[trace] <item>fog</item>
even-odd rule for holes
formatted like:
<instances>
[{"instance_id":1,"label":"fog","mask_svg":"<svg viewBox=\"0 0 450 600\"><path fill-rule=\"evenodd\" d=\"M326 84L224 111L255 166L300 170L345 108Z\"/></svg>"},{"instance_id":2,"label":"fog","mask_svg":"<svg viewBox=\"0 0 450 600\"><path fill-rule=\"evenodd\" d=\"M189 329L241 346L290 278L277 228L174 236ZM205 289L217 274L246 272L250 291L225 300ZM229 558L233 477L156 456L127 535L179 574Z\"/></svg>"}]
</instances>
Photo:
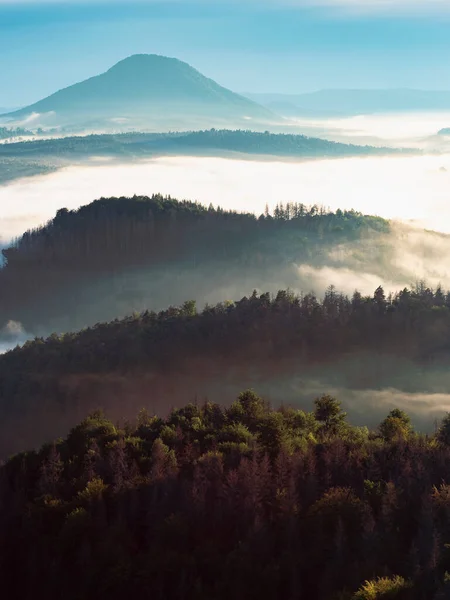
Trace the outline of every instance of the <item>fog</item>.
<instances>
[{"instance_id":1,"label":"fog","mask_svg":"<svg viewBox=\"0 0 450 600\"><path fill-rule=\"evenodd\" d=\"M354 209L396 220L391 235L384 238L378 236L375 245L371 239L334 248L326 264L292 265L269 281L265 278L248 282L237 274L233 285L218 281L205 300L221 300L219 293L233 299L249 291L250 284L262 290L289 286L295 289L312 289L319 293L332 282L340 290L350 293L356 288L369 294L381 283L389 290L395 291L423 277L431 286L440 283L450 287L450 236L423 231L423 227L450 234L450 155L385 158L360 158L306 161L295 161L180 157L160 158L129 164L102 159L93 159L85 166L65 168L53 174L22 179L0 187L0 241L4 244L28 229L42 224L54 216L59 207L76 208L100 197L141 194L148 195L158 192L226 208L262 213L266 204L273 207L279 200L323 205L332 209ZM171 279L172 287L182 274ZM164 298L171 304L179 299Z\"/></svg>"},{"instance_id":2,"label":"fog","mask_svg":"<svg viewBox=\"0 0 450 600\"><path fill-rule=\"evenodd\" d=\"M17 413L14 409L1 420L0 457L29 448L37 447L48 440L63 436L92 410L103 409L108 417L114 420L134 419L142 407L163 416L172 408L185 406L189 401L201 403L206 399L228 405L245 389L252 388L276 407L283 405L312 411L314 398L326 394L332 394L340 400L350 423L375 429L393 408L398 407L407 411L418 431L431 433L445 413L450 410L449 378L447 369L423 371L413 364L391 356L384 356L384 362L391 373L390 382L386 384L385 378L378 382L375 371L383 363L383 357L351 355L333 365L327 364L302 366L298 363L286 364L286 360L260 362L231 359L225 360L221 357L203 357L199 354L188 357L172 371L161 373L150 369L129 375L114 371L107 373L88 373L64 376L60 382L60 397L56 400L51 397L46 399L44 412L39 403L27 402L26 409Z\"/></svg>"},{"instance_id":3,"label":"fog","mask_svg":"<svg viewBox=\"0 0 450 600\"><path fill-rule=\"evenodd\" d=\"M377 157L304 161L259 160L235 160L220 158L168 157L120 165L102 159L89 161L89 165L65 168L53 174L19 180L0 187L0 238L4 241L21 234L27 228L36 226L53 217L60 207L76 208L99 197L161 193L240 210L262 212L266 203L272 206L279 201L299 201L308 204L316 203L332 208L352 209L393 219L412 221L424 227L450 233L450 154L439 156Z\"/></svg>"},{"instance_id":4,"label":"fog","mask_svg":"<svg viewBox=\"0 0 450 600\"><path fill-rule=\"evenodd\" d=\"M364 144L379 146L418 148L426 150L450 151L450 138L437 135L440 130L450 126L450 112L435 112L413 112L382 114L365 114L346 117L324 118L290 118L290 124L293 130L299 128L306 134L345 143Z\"/></svg>"},{"instance_id":5,"label":"fog","mask_svg":"<svg viewBox=\"0 0 450 600\"><path fill-rule=\"evenodd\" d=\"M191 271L181 268L149 278L138 272L129 273L116 285L129 293L122 301L110 295L110 287L102 281L86 295L93 321L113 318L147 306L157 309L195 297L199 304L239 298L253 290L268 291L289 287L296 291L314 291L320 295L330 283L350 295L355 288L370 294L381 283L387 291L395 291L423 277L430 285L450 287L450 230L450 154L387 158L376 157L306 161L267 159L170 157L127 163L96 158L81 166L64 168L53 174L22 179L0 187L0 241L7 242L28 228L38 226L54 216L60 207L76 208L100 197L160 193L244 211L263 212L266 204L291 201L322 205L332 209L353 209L394 219L391 233L332 248L321 264L287 264L275 273L242 271L206 274L203 270ZM342 399L354 423L374 425L396 404L410 411L420 429L431 431L434 420L450 408L447 380L436 387L428 376L422 385L413 376L415 367L409 364L398 377L393 375L380 383L377 377L359 382L350 375L341 381L324 371L306 374L303 382L295 370L284 377L253 381L247 377L237 380L221 400L229 400L242 388L252 385L275 402L287 401L306 407L316 395L325 392L333 393ZM216 379L212 378L210 386L197 380L178 394L167 393L167 398L175 403L184 403L197 393L215 398ZM27 333L19 326L1 334L0 353L28 339ZM123 415L125 394L117 402L117 413ZM138 394L132 410L139 408L142 396ZM83 318L84 305L80 304L78 314ZM71 423L80 417L78 413L70 418ZM424 231L424 227L439 232Z\"/></svg>"},{"instance_id":6,"label":"fog","mask_svg":"<svg viewBox=\"0 0 450 600\"><path fill-rule=\"evenodd\" d=\"M4 353L32 338L32 336L27 333L20 322L10 320L6 324L0 331L0 354Z\"/></svg>"}]
</instances>

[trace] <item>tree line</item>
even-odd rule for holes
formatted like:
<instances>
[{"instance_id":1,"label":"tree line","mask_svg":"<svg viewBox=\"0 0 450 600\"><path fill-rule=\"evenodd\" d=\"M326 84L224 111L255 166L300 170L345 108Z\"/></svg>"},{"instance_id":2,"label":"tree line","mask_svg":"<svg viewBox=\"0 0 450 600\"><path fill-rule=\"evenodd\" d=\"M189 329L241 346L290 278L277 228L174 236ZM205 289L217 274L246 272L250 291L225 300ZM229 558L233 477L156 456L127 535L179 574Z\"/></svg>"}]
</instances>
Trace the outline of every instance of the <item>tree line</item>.
<instances>
[{"instance_id":1,"label":"tree line","mask_svg":"<svg viewBox=\"0 0 450 600\"><path fill-rule=\"evenodd\" d=\"M101 401L108 404L123 384L127 390L152 373L166 381L191 376L192 369L197 370L199 382L207 379L210 368L229 370L237 367L244 382L251 369L283 374L293 367L306 370L313 365L333 365L343 357L367 355L371 357L367 370L376 369L378 385L392 385L383 357L408 361L414 369L447 368L450 351L450 294L439 287L433 291L422 282L415 287L387 296L381 286L371 295L364 296L357 291L349 298L330 285L322 301L313 294L295 294L289 290L281 290L275 295L255 292L235 302L228 301L198 309L194 301L186 301L181 307L170 307L158 313L149 310L107 323L100 323L80 331L31 340L0 357L0 415L3 434L0 450L3 454L24 437L23 444L42 440L43 432L59 431L62 423L71 423L76 415ZM109 388L111 375L117 378L119 389ZM123 390L120 402L125 402L127 393ZM207 363L209 368L203 373L202 369Z\"/></svg>"},{"instance_id":2,"label":"tree line","mask_svg":"<svg viewBox=\"0 0 450 600\"><path fill-rule=\"evenodd\" d=\"M388 148L384 147L362 146L337 142L295 134L276 134L268 131L262 132L256 132L249 130L210 129L212 130L196 131L180 137L171 139L167 147L194 149L215 149L253 154L301 157L326 157L393 154L414 152L410 150Z\"/></svg>"},{"instance_id":3,"label":"tree line","mask_svg":"<svg viewBox=\"0 0 450 600\"><path fill-rule=\"evenodd\" d=\"M13 128L9 128L2 126L0 128L0 140L18 137L23 136L29 136L34 134L30 131L20 127Z\"/></svg>"},{"instance_id":4,"label":"tree line","mask_svg":"<svg viewBox=\"0 0 450 600\"><path fill-rule=\"evenodd\" d=\"M0 155L11 156L36 155L42 156L85 155L99 154L105 156L113 155L150 156L157 154L174 153L190 154L194 152L222 153L230 151L248 154L312 158L348 156L383 155L390 155L402 153L415 153L410 149L399 149L383 147L361 146L336 142L294 134L276 134L267 132L256 132L249 130L212 129L199 131L156 133L134 132L118 134L96 134L83 136L77 135L44 140L32 140L10 144L4 148L0 147ZM17 129L15 135L33 135L33 133ZM3 128L6 137L10 137L7 129ZM59 134L64 132L52 131Z\"/></svg>"},{"instance_id":5,"label":"tree line","mask_svg":"<svg viewBox=\"0 0 450 600\"><path fill-rule=\"evenodd\" d=\"M209 401L172 410L165 419L142 410L136 420L113 424L100 412L91 413L64 438L47 444L38 451L16 454L0 468L0 574L11 599L27 600L35 597L76 599L138 597L196 600L284 598L318 600L443 600L450 595L450 415L446 416L433 436L416 434L406 413L394 408L373 431L349 425L339 402L332 396L317 397L311 413L285 406L275 410L252 390L245 390L227 408Z\"/></svg>"},{"instance_id":6,"label":"tree line","mask_svg":"<svg viewBox=\"0 0 450 600\"><path fill-rule=\"evenodd\" d=\"M45 323L58 315L76 314L86 292L102 278L111 285L121 273L132 273L132 269L146 269L141 278L151 285L153 269L172 268L203 273L208 269L230 274L228 279L233 280L233 271L271 269L296 262L324 261L334 245L389 231L389 223L380 218L363 215L355 211L329 211L321 207L288 202L280 203L271 211L267 208L262 215L229 211L189 201L178 201L168 196L155 195L151 197L103 198L77 210L60 209L48 224L25 233L3 252L5 265L0 271L0 322L11 319L23 322L26 328L33 330L36 323ZM132 306L123 313L119 308L110 311L109 318L136 309ZM108 292L113 304L121 290ZM75 326L68 323L63 329L70 329ZM93 322L81 320L81 326ZM142 299L141 306L149 305ZM173 300L161 303L158 308Z\"/></svg>"},{"instance_id":7,"label":"tree line","mask_svg":"<svg viewBox=\"0 0 450 600\"><path fill-rule=\"evenodd\" d=\"M310 206L296 202L278 203L272 211L267 207L259 217L252 213L246 213L203 205L192 201L179 201L169 196L156 194L151 197L140 196L113 198L102 198L76 210L60 209L54 218L45 225L26 232L7 249L1 251L7 263L12 266L29 263L35 266L45 262L46 269L56 264L79 266L86 268L93 263L106 268L121 261L128 264L138 261L151 262L158 258L169 258L171 254L198 251L218 253L227 256L236 247L248 246L250 241L258 241L273 233L293 231L321 237L333 236L335 241L339 239L358 238L368 231L389 232L389 223L382 218L365 215L356 211L332 211L317 205ZM175 250L170 250L178 239Z\"/></svg>"}]
</instances>

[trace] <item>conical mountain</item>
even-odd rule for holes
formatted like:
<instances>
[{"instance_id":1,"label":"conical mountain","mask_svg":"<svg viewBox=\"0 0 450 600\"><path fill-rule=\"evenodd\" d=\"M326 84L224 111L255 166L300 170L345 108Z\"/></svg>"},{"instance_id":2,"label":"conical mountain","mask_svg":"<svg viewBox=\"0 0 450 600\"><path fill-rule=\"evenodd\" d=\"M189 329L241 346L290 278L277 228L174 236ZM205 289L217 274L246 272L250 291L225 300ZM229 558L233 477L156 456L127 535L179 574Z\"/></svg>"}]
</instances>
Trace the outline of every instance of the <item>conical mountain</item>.
<instances>
[{"instance_id":1,"label":"conical mountain","mask_svg":"<svg viewBox=\"0 0 450 600\"><path fill-rule=\"evenodd\" d=\"M176 119L183 117L218 119L220 123L228 119L253 119L264 120L273 116L268 109L219 85L186 63L176 59L157 55L142 55L132 56L121 61L106 72L61 90L29 106L9 114L8 117L18 120L33 113L44 114L55 122L59 120L67 124L74 124L91 119L112 119L118 123L121 119L134 121L143 118L153 121Z\"/></svg>"}]
</instances>

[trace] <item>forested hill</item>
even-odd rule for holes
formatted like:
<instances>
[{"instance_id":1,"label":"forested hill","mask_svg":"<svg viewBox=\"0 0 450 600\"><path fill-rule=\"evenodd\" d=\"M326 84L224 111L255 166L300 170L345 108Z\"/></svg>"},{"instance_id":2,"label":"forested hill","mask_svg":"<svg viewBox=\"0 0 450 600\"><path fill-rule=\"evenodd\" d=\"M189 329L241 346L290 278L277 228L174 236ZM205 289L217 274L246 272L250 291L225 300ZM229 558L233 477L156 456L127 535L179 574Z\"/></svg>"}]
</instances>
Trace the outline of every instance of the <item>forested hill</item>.
<instances>
[{"instance_id":1,"label":"forested hill","mask_svg":"<svg viewBox=\"0 0 450 600\"><path fill-rule=\"evenodd\" d=\"M222 151L239 152L249 154L255 154L314 158L315 157L326 157L397 154L412 151L408 150L399 150L382 147L360 146L335 142L317 138L313 138L302 135L286 134L276 134L268 132L259 132L240 130L219 130L214 129L206 131L200 131L189 133L178 138L172 137L160 145L174 152L182 151L182 152Z\"/></svg>"},{"instance_id":2,"label":"forested hill","mask_svg":"<svg viewBox=\"0 0 450 600\"><path fill-rule=\"evenodd\" d=\"M150 263L183 257L187 254L201 252L233 259L241 257L242 251L252 243L260 243L273 234L284 233L289 240L289 233L300 233L309 237L341 239L356 239L369 231L384 232L389 231L389 223L382 218L365 215L355 211L330 211L316 205L310 207L300 203L278 203L272 214L268 209L258 217L254 214L225 210L189 201L179 201L168 196L155 195L151 197L136 196L131 198L103 198L75 210L60 209L49 223L37 229L28 231L9 248L2 251L7 263L5 273L27 265L49 269L52 265L85 269L113 269L122 264Z\"/></svg>"},{"instance_id":3,"label":"forested hill","mask_svg":"<svg viewBox=\"0 0 450 600\"><path fill-rule=\"evenodd\" d=\"M256 393L247 389L225 407L216 403L186 404L163 419L142 410L134 421L118 426L96 411L74 427L66 437L45 445L40 451L18 454L0 468L0 576L11 600L34 600L37 595L53 600L156 598L194 600L270 600L281 598L316 600L444 600L449 597L450 415L443 419L436 434L428 437L415 433L408 414L396 408L385 414L374 431L350 426L339 402L331 396L318 396L308 412L285 406L275 411Z\"/></svg>"},{"instance_id":4,"label":"forested hill","mask_svg":"<svg viewBox=\"0 0 450 600\"><path fill-rule=\"evenodd\" d=\"M124 319L94 326L77 333L55 334L47 339L37 339L0 357L0 455L41 443L47 438L62 434L89 410L101 406L113 417L124 417L144 405L163 413L188 397L203 396L210 390L220 399L228 389L257 380L261 386L278 381L278 394L287 394L289 387L282 382L293 375L304 379L321 375L325 380L335 368L349 387L370 389L402 386L411 392L419 390L448 389L448 362L450 358L450 294L420 286L415 290L405 290L387 299L381 287L371 296L364 297L356 291L351 299L330 288L322 302L312 294L297 296L288 291L281 291L275 296L254 293L236 302L226 302L197 311L195 302L187 301L179 308L171 307L159 313L148 311ZM379 409L362 404L358 409L366 423Z\"/></svg>"},{"instance_id":5,"label":"forested hill","mask_svg":"<svg viewBox=\"0 0 450 600\"><path fill-rule=\"evenodd\" d=\"M0 321L14 320L22 322L27 330L36 331L36 324L66 331L149 307L162 308L168 304L183 301L181 290L200 301L214 288L235 285L245 280L258 288L265 279L263 274L296 262L325 263L328 255L336 245L389 232L389 222L352 211L329 212L319 208L296 204L278 205L272 214L255 215L226 211L188 201L180 201L157 195L150 198L146 197L100 199L75 211L59 210L55 218L44 227L26 233L11 247L2 251L7 264L0 271L0 286L4 291L0 299ZM58 318L63 319L59 325L48 325ZM167 278L162 282L162 271Z\"/></svg>"},{"instance_id":6,"label":"forested hill","mask_svg":"<svg viewBox=\"0 0 450 600\"><path fill-rule=\"evenodd\" d=\"M372 155L392 155L415 152L414 150L352 145L299 135L264 133L242 130L213 130L173 133L139 133L91 135L27 141L7 144L0 147L0 157L24 157L28 156L51 157L113 156L138 157L173 154L186 155L206 153L220 156L225 152L234 152L255 155L268 155L288 157L307 158Z\"/></svg>"}]
</instances>

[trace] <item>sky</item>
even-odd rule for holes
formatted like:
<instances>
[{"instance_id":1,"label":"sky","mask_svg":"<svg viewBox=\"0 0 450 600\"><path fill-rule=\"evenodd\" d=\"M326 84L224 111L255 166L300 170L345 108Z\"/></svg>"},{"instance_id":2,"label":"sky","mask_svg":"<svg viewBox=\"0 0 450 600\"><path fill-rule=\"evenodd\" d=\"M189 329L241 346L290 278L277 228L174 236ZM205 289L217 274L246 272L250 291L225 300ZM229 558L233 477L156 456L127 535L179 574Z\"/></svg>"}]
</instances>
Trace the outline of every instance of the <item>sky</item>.
<instances>
[{"instance_id":1,"label":"sky","mask_svg":"<svg viewBox=\"0 0 450 600\"><path fill-rule=\"evenodd\" d=\"M0 0L0 71L3 83L0 87L0 107L14 107L29 104L61 88L104 71L121 59L135 53L157 53L176 57L188 62L223 85L239 92L265 92L298 93L324 88L379 88L410 87L422 89L450 89L450 35L450 0L238 0L139 0L79 1Z\"/></svg>"}]
</instances>

